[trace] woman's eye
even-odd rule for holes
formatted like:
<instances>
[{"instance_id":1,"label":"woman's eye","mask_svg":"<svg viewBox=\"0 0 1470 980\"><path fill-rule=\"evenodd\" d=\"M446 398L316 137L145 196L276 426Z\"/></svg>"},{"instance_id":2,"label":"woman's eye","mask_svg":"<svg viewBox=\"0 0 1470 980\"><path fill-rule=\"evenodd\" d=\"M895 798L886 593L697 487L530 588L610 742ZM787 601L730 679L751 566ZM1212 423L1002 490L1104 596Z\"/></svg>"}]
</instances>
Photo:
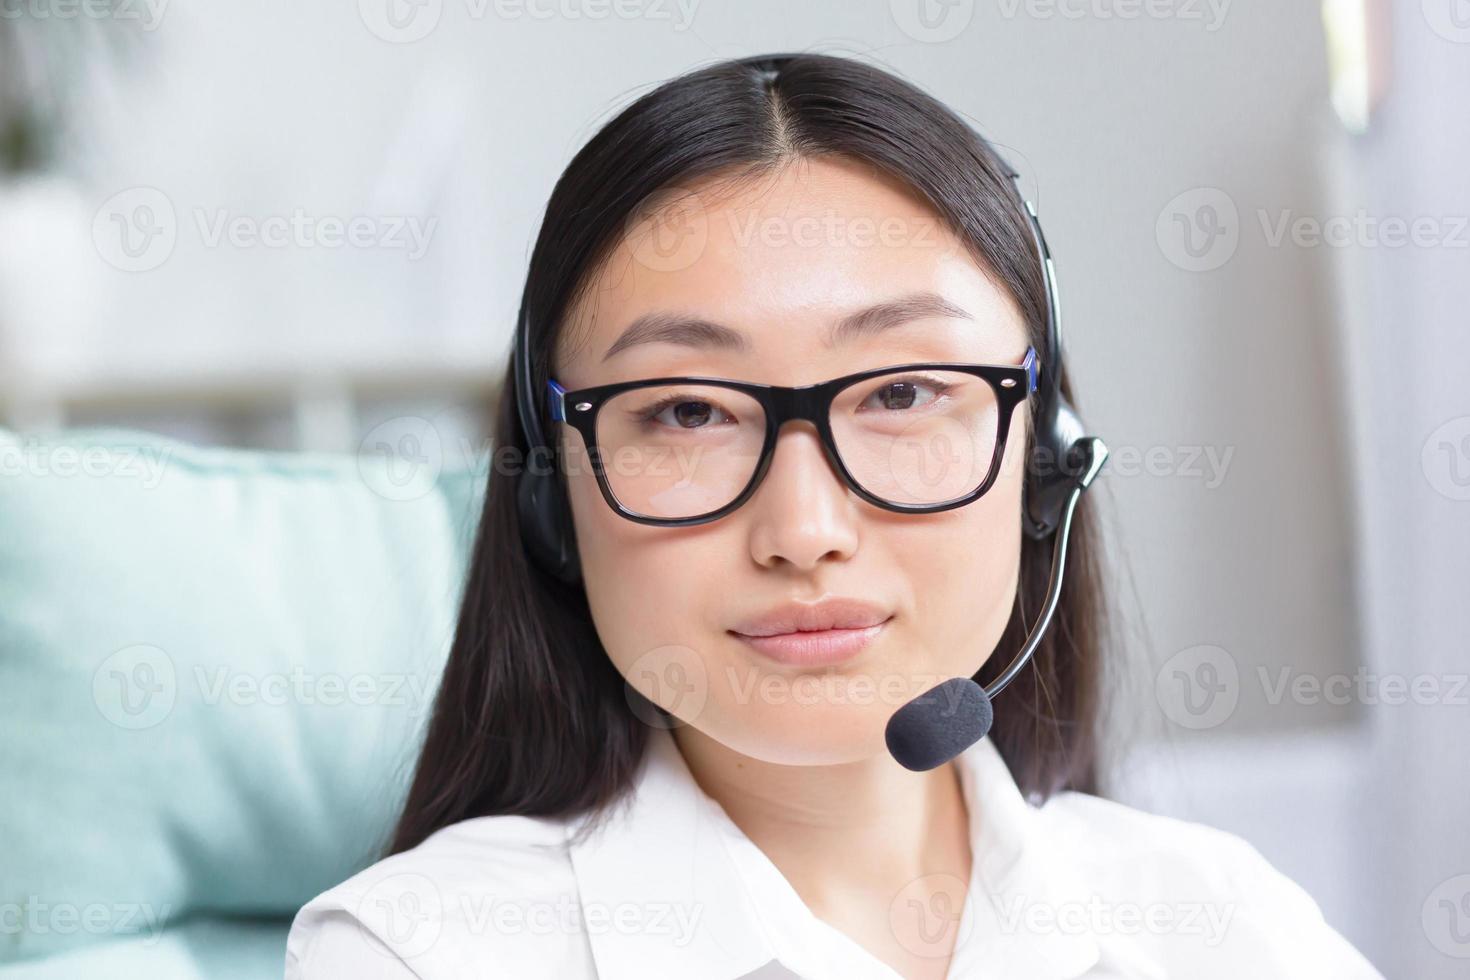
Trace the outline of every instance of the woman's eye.
<instances>
[{"instance_id":1,"label":"woman's eye","mask_svg":"<svg viewBox=\"0 0 1470 980\"><path fill-rule=\"evenodd\" d=\"M734 420L718 406L707 401L675 398L666 400L648 410L644 417L665 426L687 429L695 429Z\"/></svg>"},{"instance_id":2,"label":"woman's eye","mask_svg":"<svg viewBox=\"0 0 1470 980\"><path fill-rule=\"evenodd\" d=\"M945 384L914 378L886 381L874 390L859 407L860 411L878 410L893 411L903 411L929 404L944 393L949 387Z\"/></svg>"}]
</instances>

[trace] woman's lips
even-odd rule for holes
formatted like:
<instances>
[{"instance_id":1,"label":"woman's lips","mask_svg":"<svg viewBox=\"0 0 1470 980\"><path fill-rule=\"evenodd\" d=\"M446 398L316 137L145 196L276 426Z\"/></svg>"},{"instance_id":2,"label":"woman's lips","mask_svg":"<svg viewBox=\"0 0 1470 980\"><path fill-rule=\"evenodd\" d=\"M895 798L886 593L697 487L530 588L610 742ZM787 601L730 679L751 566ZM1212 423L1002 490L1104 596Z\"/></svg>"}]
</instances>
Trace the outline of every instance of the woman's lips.
<instances>
[{"instance_id":1,"label":"woman's lips","mask_svg":"<svg viewBox=\"0 0 1470 980\"><path fill-rule=\"evenodd\" d=\"M732 631L733 635L768 658L784 665L809 667L833 665L854 658L885 629L889 619L875 625L862 628L803 631L764 636L751 636Z\"/></svg>"}]
</instances>

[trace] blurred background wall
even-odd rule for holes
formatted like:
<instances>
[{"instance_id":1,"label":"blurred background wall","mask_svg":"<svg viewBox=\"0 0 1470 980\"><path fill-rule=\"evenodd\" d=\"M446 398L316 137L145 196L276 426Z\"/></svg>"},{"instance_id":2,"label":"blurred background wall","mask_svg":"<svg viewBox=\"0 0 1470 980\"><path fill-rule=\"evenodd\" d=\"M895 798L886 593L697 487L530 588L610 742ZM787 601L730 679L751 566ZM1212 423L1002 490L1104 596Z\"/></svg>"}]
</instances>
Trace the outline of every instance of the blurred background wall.
<instances>
[{"instance_id":1,"label":"blurred background wall","mask_svg":"<svg viewBox=\"0 0 1470 980\"><path fill-rule=\"evenodd\" d=\"M791 4L773 0L361 0L356 4L136 0L86 7L14 5L0 19L4 170L0 174L0 421L15 428L128 425L215 444L398 453L405 420L429 419L432 441L414 443L412 464L485 449L485 409L499 384L529 250L545 200L567 159L609 115L654 84L702 62L765 51L810 50L868 58L903 74L965 115L1024 171L1058 262L1070 358L1086 417L1115 453L1105 475L1121 638L1118 694L1108 713L1119 738L1111 792L1127 801L1240 832L1315 896L1329 919L1390 976L1462 977L1470 950L1470 857L1464 590L1470 541L1470 338L1470 184L1470 10L1462 0L1286 0L888 0Z\"/></svg>"}]
</instances>

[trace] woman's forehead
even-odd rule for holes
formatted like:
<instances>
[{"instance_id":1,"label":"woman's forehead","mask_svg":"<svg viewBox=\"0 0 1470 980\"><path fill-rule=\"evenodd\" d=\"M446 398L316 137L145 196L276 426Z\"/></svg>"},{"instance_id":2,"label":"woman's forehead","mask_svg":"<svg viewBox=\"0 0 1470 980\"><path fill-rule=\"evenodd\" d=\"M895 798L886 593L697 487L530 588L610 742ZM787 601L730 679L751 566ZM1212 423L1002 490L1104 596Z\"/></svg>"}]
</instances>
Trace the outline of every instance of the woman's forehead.
<instances>
[{"instance_id":1,"label":"woman's forehead","mask_svg":"<svg viewBox=\"0 0 1470 980\"><path fill-rule=\"evenodd\" d=\"M846 340L880 350L911 344L941 345L953 358L995 358L1026 342L1023 320L1007 292L998 286L936 213L896 183L862 164L824 158L733 184L725 177L664 191L631 218L628 229L599 268L569 320L557 358L557 374L575 384L604 383L624 369L691 355L690 344L660 340L629 346L625 339L632 326L662 317L669 322L701 320L739 333L744 344L717 343L712 331L698 352L731 364L743 358L820 357L840 324L872 308L928 296L939 302L898 330L849 333ZM700 339L686 329L683 339Z\"/></svg>"}]
</instances>

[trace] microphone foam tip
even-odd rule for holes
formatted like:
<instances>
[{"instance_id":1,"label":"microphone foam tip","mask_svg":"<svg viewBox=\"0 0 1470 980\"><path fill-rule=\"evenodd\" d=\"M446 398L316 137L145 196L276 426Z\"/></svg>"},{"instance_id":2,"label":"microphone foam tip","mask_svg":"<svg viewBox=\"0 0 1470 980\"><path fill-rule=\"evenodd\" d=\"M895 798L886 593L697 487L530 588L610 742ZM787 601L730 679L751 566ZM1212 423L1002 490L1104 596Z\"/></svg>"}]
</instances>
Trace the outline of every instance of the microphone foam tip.
<instances>
[{"instance_id":1,"label":"microphone foam tip","mask_svg":"<svg viewBox=\"0 0 1470 980\"><path fill-rule=\"evenodd\" d=\"M956 677L939 684L900 707L886 725L885 738L889 753L904 767L913 771L928 771L946 763L985 736L993 724L993 707L984 690L970 678Z\"/></svg>"}]
</instances>

